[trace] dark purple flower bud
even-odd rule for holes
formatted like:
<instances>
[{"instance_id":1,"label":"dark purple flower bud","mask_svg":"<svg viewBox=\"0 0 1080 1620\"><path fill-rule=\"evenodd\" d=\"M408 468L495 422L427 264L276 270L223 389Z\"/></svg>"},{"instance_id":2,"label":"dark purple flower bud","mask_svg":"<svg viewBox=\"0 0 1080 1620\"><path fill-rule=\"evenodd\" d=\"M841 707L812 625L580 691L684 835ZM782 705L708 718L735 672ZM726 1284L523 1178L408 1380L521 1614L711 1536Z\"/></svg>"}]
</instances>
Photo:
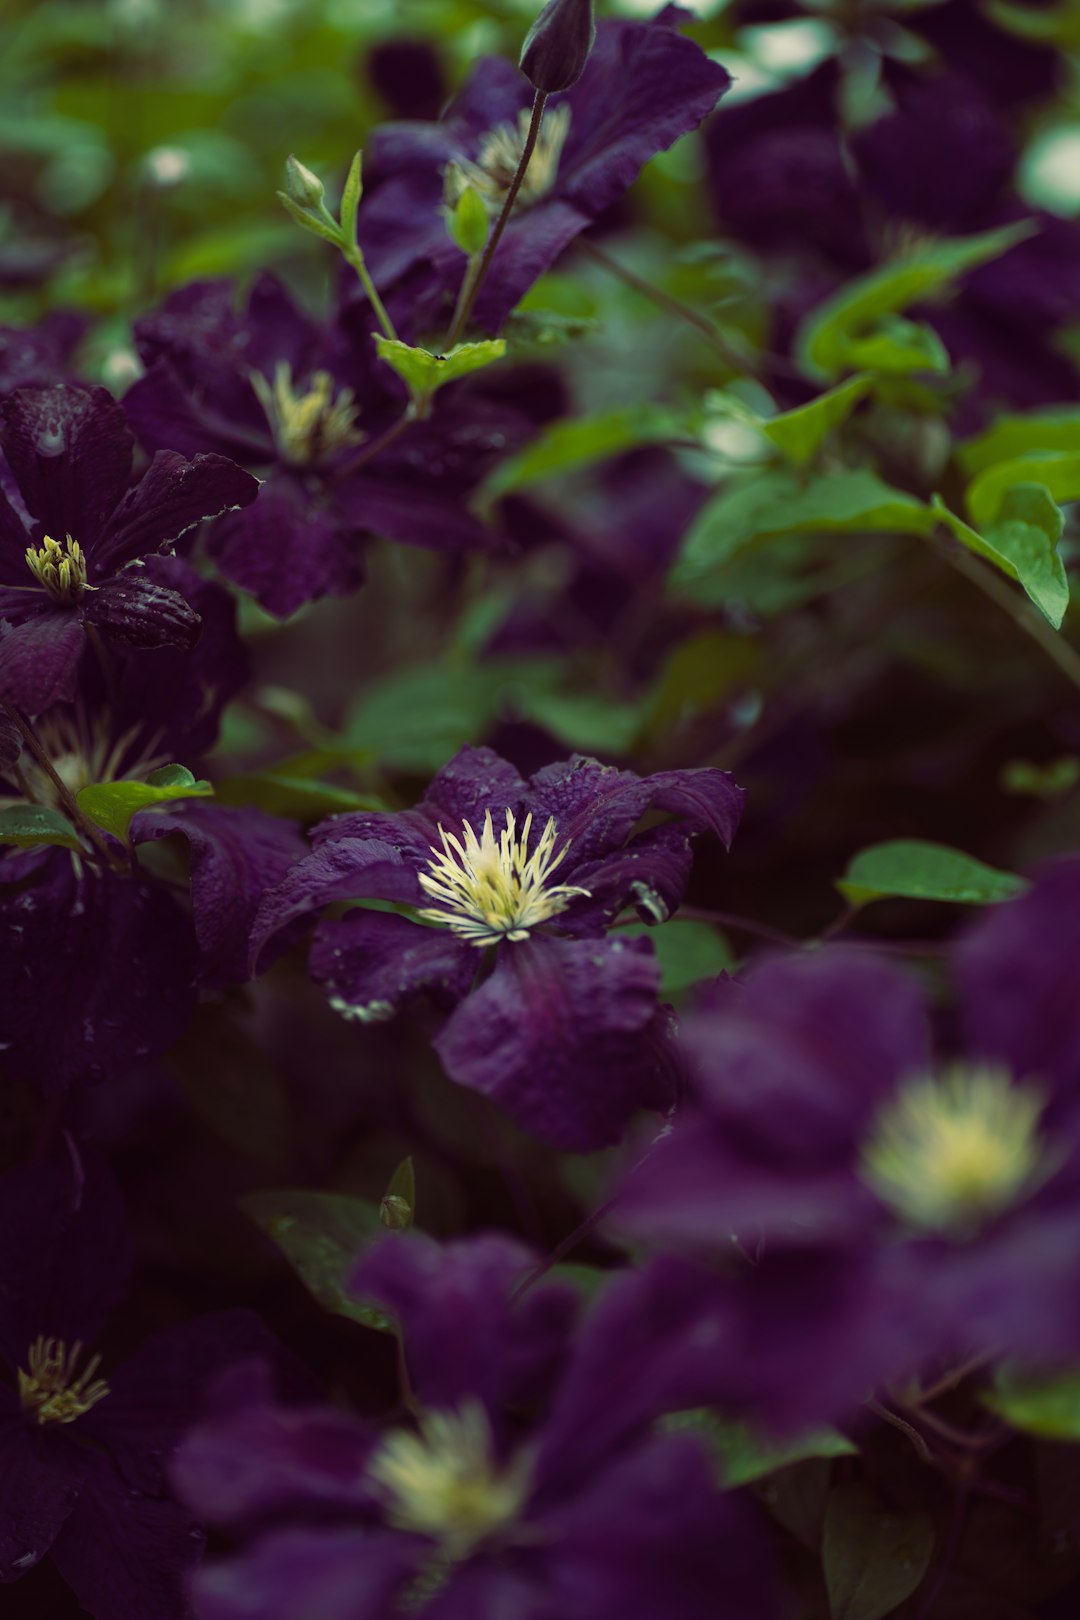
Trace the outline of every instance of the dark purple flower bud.
<instances>
[{"instance_id":1,"label":"dark purple flower bud","mask_svg":"<svg viewBox=\"0 0 1080 1620\"><path fill-rule=\"evenodd\" d=\"M554 94L568 89L580 79L590 55L596 33L592 0L548 0L526 37L519 62L520 69L538 91L544 94Z\"/></svg>"}]
</instances>

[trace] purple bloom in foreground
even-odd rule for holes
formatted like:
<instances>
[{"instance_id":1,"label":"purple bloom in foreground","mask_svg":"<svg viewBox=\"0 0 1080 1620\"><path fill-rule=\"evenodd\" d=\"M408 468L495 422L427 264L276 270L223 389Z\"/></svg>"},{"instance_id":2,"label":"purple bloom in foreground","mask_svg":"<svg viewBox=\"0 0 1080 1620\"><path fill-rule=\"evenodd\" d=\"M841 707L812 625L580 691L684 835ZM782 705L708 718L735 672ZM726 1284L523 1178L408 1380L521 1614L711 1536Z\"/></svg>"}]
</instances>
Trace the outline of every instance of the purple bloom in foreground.
<instances>
[{"instance_id":1,"label":"purple bloom in foreground","mask_svg":"<svg viewBox=\"0 0 1080 1620\"><path fill-rule=\"evenodd\" d=\"M317 929L310 969L342 1016L366 1023L390 1018L422 992L447 1016L434 1042L449 1076L490 1096L528 1130L562 1147L586 1151L618 1139L635 1108L667 1103L659 1072L667 1059L664 1022L656 1010L660 968L647 939L606 936L620 912L632 905L652 922L664 921L681 901L692 865L691 834L711 831L729 846L746 797L727 773L713 769L671 770L644 779L581 756L539 771L527 781L488 748L464 748L437 776L415 809L395 814L357 813L332 818L315 830L316 850L262 903L253 938L256 961L271 937L303 915L335 900L373 898L415 908L416 916L357 908ZM635 830L650 809L674 818L645 830Z\"/></svg>"},{"instance_id":2,"label":"purple bloom in foreground","mask_svg":"<svg viewBox=\"0 0 1080 1620\"><path fill-rule=\"evenodd\" d=\"M913 1320L921 1320L925 1356L991 1348L1050 1361L1080 1352L1080 1316L1073 1276L1080 1225L1080 1156L1076 1134L1080 1021L1067 968L1069 939L1075 939L1076 862L1051 871L1029 895L993 911L962 936L956 956L971 1047L934 1056L917 984L892 967L843 947L764 962L741 984L724 984L688 1019L684 1035L697 1099L624 1186L618 1228L657 1245L723 1252L733 1232L773 1256L797 1250L847 1255L855 1265L908 1269Z\"/></svg>"},{"instance_id":3,"label":"purple bloom in foreground","mask_svg":"<svg viewBox=\"0 0 1080 1620\"><path fill-rule=\"evenodd\" d=\"M23 506L18 511L0 490L0 698L34 714L73 696L87 631L132 647L193 647L200 635L200 617L182 593L157 581L143 564L205 518L251 502L257 493L257 481L221 455L197 455L191 462L172 450L159 451L138 483L130 484L134 441L122 407L103 389L59 385L15 390L4 403L0 445Z\"/></svg>"},{"instance_id":4,"label":"purple bloom in foreground","mask_svg":"<svg viewBox=\"0 0 1080 1620\"><path fill-rule=\"evenodd\" d=\"M650 22L602 21L585 71L570 91L549 99L539 139L517 202L476 305L476 320L495 331L536 279L576 237L624 194L647 161L701 123L731 83L729 73L675 31L681 13L669 6ZM485 57L439 123L395 123L376 131L365 152L368 189L360 212L360 240L377 286L385 297L409 278L414 293L431 294L432 275L448 306L465 270L465 257L449 240L443 214L444 198L469 183L496 214L501 207L523 149L534 87L508 61Z\"/></svg>"},{"instance_id":5,"label":"purple bloom in foreground","mask_svg":"<svg viewBox=\"0 0 1080 1620\"><path fill-rule=\"evenodd\" d=\"M424 1238L386 1239L361 1263L352 1286L396 1314L419 1413L416 1424L378 1433L326 1408L282 1408L263 1398L197 1428L182 1448L174 1473L185 1500L250 1543L236 1557L206 1569L195 1586L201 1620L309 1620L378 1620L402 1607L435 1620L490 1620L507 1613L535 1620L584 1620L615 1613L627 1620L767 1620L775 1611L751 1516L740 1503L718 1496L708 1459L692 1437L655 1433L656 1417L694 1402L723 1352L716 1323L707 1324L679 1289L629 1275L614 1282L567 1354L562 1347L574 1303L563 1285L522 1286L535 1259L509 1239L490 1235L440 1248ZM447 1357L440 1367L435 1345L449 1331Z\"/></svg>"},{"instance_id":6,"label":"purple bloom in foreground","mask_svg":"<svg viewBox=\"0 0 1080 1620\"><path fill-rule=\"evenodd\" d=\"M16 1581L48 1555L94 1620L179 1620L187 1611L184 1580L199 1558L204 1537L199 1527L170 1494L165 1469L171 1453L200 1410L203 1391L230 1362L273 1351L272 1340L257 1318L241 1310L184 1322L152 1337L120 1367L98 1350L107 1314L126 1289L132 1259L122 1203L105 1170L81 1158L71 1143L50 1165L13 1170L0 1178L0 1227L8 1237L0 1262L0 1384L0 1582Z\"/></svg>"}]
</instances>

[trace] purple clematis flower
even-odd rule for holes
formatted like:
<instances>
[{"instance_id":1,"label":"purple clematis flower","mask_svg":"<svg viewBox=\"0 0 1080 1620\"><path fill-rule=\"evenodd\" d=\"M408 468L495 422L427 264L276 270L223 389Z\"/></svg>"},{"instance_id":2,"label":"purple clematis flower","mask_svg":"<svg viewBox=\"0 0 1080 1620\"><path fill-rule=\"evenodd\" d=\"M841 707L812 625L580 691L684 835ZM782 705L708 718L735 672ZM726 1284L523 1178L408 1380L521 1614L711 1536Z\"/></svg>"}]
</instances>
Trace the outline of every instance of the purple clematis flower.
<instances>
[{"instance_id":1,"label":"purple clematis flower","mask_svg":"<svg viewBox=\"0 0 1080 1620\"><path fill-rule=\"evenodd\" d=\"M277 883L305 847L293 825L254 810L229 808L208 800L192 800L141 812L131 823L129 850L103 832L96 839L85 824L77 826L77 849L45 845L0 852L0 950L14 966L0 988L0 1034L5 1068L57 1093L73 1081L105 1079L163 1052L182 1034L194 1008L199 984L215 988L247 978L247 933L264 888ZM0 762L0 802L11 808L29 803L68 816L56 779L71 796L90 784L145 779L155 768L177 761L192 764L215 741L221 709L245 679L246 664L235 626L235 607L220 586L199 578L181 558L148 558L145 580L190 603L208 629L195 650L112 648L108 678L96 660L89 661L77 703L54 705L37 717L33 731L54 775L28 750ZM149 874L134 858L138 846L175 834L188 843L191 912L182 899L183 887ZM64 985L65 1017L55 1017L56 983Z\"/></svg>"},{"instance_id":2,"label":"purple clematis flower","mask_svg":"<svg viewBox=\"0 0 1080 1620\"><path fill-rule=\"evenodd\" d=\"M368 335L353 343L338 328L320 326L301 311L275 277L265 273L256 280L241 311L228 282L196 282L173 293L158 310L136 322L136 337L148 371L125 395L125 408L148 451L179 447L187 454L211 450L243 462L265 479L257 505L214 524L208 545L222 572L280 618L323 596L348 594L362 581L364 540L375 533L400 543L453 551L491 548L495 537L466 507L466 498L495 456L527 438L534 425L519 407L466 385L439 396L430 419L417 424L364 468L349 469L404 409L397 378L372 356Z\"/></svg>"},{"instance_id":3,"label":"purple clematis flower","mask_svg":"<svg viewBox=\"0 0 1080 1620\"><path fill-rule=\"evenodd\" d=\"M403 1603L431 1620L493 1620L501 1614L580 1620L616 1613L628 1619L765 1620L775 1611L751 1516L740 1502L718 1497L708 1461L694 1438L654 1432L657 1415L698 1398L703 1369L718 1360L718 1346L693 1311L696 1337L685 1336L687 1300L632 1275L615 1282L558 1367L536 1355L537 1340L564 1340L569 1301L562 1285L522 1288L535 1257L504 1237L482 1236L441 1249L427 1238L387 1239L360 1265L353 1287L397 1313L415 1399L423 1406L415 1428L398 1427L379 1435L329 1410L279 1407L266 1398L195 1429L177 1458L174 1476L184 1499L251 1543L236 1557L208 1568L194 1585L201 1620L299 1620L317 1610L329 1620L378 1620ZM449 1354L440 1366L435 1342L449 1328ZM489 1324L509 1364L483 1336Z\"/></svg>"},{"instance_id":4,"label":"purple clematis flower","mask_svg":"<svg viewBox=\"0 0 1080 1620\"><path fill-rule=\"evenodd\" d=\"M165 1473L170 1455L200 1410L203 1391L230 1363L273 1352L273 1339L256 1317L245 1311L231 1311L182 1323L155 1335L118 1367L103 1336L108 1313L125 1292L132 1262L123 1203L103 1166L81 1156L69 1139L66 1152L45 1165L12 1170L0 1178L0 1223L12 1239L0 1262L0 1582L13 1582L49 1556L86 1611L98 1620L180 1620L187 1611L184 1579L198 1561L205 1536L189 1512L172 1498Z\"/></svg>"},{"instance_id":5,"label":"purple clematis flower","mask_svg":"<svg viewBox=\"0 0 1080 1620\"><path fill-rule=\"evenodd\" d=\"M227 458L202 454L189 461L173 450L160 451L137 484L130 483L134 441L122 408L104 389L59 385L15 390L3 404L0 445L21 500L21 512L0 492L0 697L33 715L73 695L87 633L134 647L193 647L201 631L198 615L183 594L156 581L143 565L204 519L253 501L258 483Z\"/></svg>"},{"instance_id":6,"label":"purple clematis flower","mask_svg":"<svg viewBox=\"0 0 1080 1620\"><path fill-rule=\"evenodd\" d=\"M675 30L684 13L670 5L649 22L602 21L584 74L567 93L549 98L535 152L515 208L477 301L476 320L495 331L531 285L573 240L624 194L649 159L698 126L731 84L728 73ZM501 207L522 153L533 89L521 73L501 58L482 60L439 123L395 123L376 131L365 153L368 188L360 212L360 239L376 284L385 297L407 282L410 302L424 295L433 324L440 318L439 301L450 302L465 270L464 256L449 240L443 215L444 199L470 184L496 214Z\"/></svg>"},{"instance_id":7,"label":"purple clematis flower","mask_svg":"<svg viewBox=\"0 0 1080 1620\"><path fill-rule=\"evenodd\" d=\"M343 1016L362 1022L386 1020L423 991L447 1017L433 1043L450 1077L490 1096L528 1130L563 1147L586 1150L617 1140L635 1108L667 1101L657 1072L667 1060L664 1023L657 1013L659 966L647 939L606 936L619 913L631 905L655 923L664 920L681 901L691 868L691 835L709 830L729 846L746 797L728 774L715 769L673 770L643 779L578 755L525 779L489 749L465 748L440 771L416 808L397 814L351 814L332 818L315 831L316 848L262 904L252 937L256 962L277 931L332 900L373 898L415 908L415 916L359 908L317 929L310 971ZM646 830L634 830L650 809L675 818Z\"/></svg>"},{"instance_id":8,"label":"purple clematis flower","mask_svg":"<svg viewBox=\"0 0 1080 1620\"><path fill-rule=\"evenodd\" d=\"M1071 913L1077 882L1075 864L972 928L957 949L965 1022L978 1033L968 1050L935 1052L919 989L904 973L843 946L763 963L742 984L724 983L687 1021L684 1036L697 1098L624 1185L618 1228L662 1247L723 1251L732 1233L776 1256L799 1251L847 1255L856 1265L907 1270L913 1321L920 1322L925 1356L991 1348L1051 1362L1080 1352L1080 1311L1069 1278L1080 1222L1080 1137L1077 1132L1078 1022L1072 994L1066 1011L1063 971L1014 975L1020 937L1043 933L1048 915L1057 919L1050 954L1076 927ZM1056 1022L1043 1016L1057 1002Z\"/></svg>"}]
</instances>

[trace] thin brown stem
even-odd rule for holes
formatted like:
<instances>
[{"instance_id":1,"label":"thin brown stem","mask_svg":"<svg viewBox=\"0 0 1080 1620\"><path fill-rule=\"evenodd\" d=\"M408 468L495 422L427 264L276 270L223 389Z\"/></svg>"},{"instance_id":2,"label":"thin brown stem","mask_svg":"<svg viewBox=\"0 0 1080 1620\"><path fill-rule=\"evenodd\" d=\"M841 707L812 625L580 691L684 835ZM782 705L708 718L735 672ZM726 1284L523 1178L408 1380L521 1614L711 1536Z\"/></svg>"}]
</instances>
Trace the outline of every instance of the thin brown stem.
<instances>
[{"instance_id":1,"label":"thin brown stem","mask_svg":"<svg viewBox=\"0 0 1080 1620\"><path fill-rule=\"evenodd\" d=\"M449 351L460 341L479 292L490 268L501 237L508 223L531 160L540 131L547 94L538 90L534 97L529 125L518 166L482 255L476 265L474 273L467 275L468 290L460 299L444 347Z\"/></svg>"},{"instance_id":2,"label":"thin brown stem","mask_svg":"<svg viewBox=\"0 0 1080 1620\"><path fill-rule=\"evenodd\" d=\"M364 445L354 459L336 471L329 481L336 484L351 476L374 460L393 443L397 440L417 417L411 402L402 415L381 434Z\"/></svg>"},{"instance_id":3,"label":"thin brown stem","mask_svg":"<svg viewBox=\"0 0 1080 1620\"><path fill-rule=\"evenodd\" d=\"M708 318L692 307L614 259L606 252L584 238L579 238L575 245L579 251L665 311L691 326L704 337L729 368L739 374L757 375L756 367L749 357L736 352Z\"/></svg>"}]
</instances>

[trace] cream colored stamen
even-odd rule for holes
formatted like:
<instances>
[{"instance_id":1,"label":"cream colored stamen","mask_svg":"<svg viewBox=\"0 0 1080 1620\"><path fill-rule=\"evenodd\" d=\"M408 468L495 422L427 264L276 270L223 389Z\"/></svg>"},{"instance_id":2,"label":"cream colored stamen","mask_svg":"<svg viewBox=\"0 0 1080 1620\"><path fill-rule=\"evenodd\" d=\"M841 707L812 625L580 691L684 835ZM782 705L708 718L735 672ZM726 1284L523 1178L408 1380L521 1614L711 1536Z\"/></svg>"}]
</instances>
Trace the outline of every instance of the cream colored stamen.
<instances>
[{"instance_id":1,"label":"cream colored stamen","mask_svg":"<svg viewBox=\"0 0 1080 1620\"><path fill-rule=\"evenodd\" d=\"M28 547L25 555L27 564L38 582L57 603L71 606L88 588L86 559L81 547L68 533L63 546L50 536L45 536L41 548Z\"/></svg>"},{"instance_id":2,"label":"cream colored stamen","mask_svg":"<svg viewBox=\"0 0 1080 1620\"><path fill-rule=\"evenodd\" d=\"M362 443L366 436L355 427L358 411L351 388L343 388L335 393L333 376L322 370L312 373L306 392L294 387L289 363L281 360L275 367L273 384L262 373L252 372L251 382L268 421L278 450L284 460L296 466L310 466L326 459L337 451Z\"/></svg>"},{"instance_id":3,"label":"cream colored stamen","mask_svg":"<svg viewBox=\"0 0 1080 1620\"><path fill-rule=\"evenodd\" d=\"M573 885L550 884L550 878L569 851L569 841L558 848L555 818L550 816L531 856L528 849L533 816L527 815L518 834L513 812L507 809L504 829L496 839L489 810L479 839L471 824L463 821L461 839L438 826L442 849L431 848L434 858L419 876L420 885L438 906L421 910L420 916L449 928L472 945L485 946L502 940L519 941L528 938L531 930L562 912L575 897L588 896L589 891Z\"/></svg>"},{"instance_id":4,"label":"cream colored stamen","mask_svg":"<svg viewBox=\"0 0 1080 1620\"><path fill-rule=\"evenodd\" d=\"M452 208L467 185L476 190L493 214L498 212L511 185L523 153L531 118L530 110L523 109L516 125L501 124L486 135L475 160L463 160L449 166L445 174L446 201ZM532 155L515 202L515 210L531 206L552 190L569 128L570 108L562 102L544 115Z\"/></svg>"},{"instance_id":5,"label":"cream colored stamen","mask_svg":"<svg viewBox=\"0 0 1080 1620\"><path fill-rule=\"evenodd\" d=\"M76 1377L76 1371L83 1347L78 1340L68 1351L62 1340L39 1336L30 1347L28 1354L29 1372L19 1369L17 1376L19 1398L23 1410L42 1425L52 1422L66 1424L73 1422L110 1394L108 1382L94 1377L102 1358L94 1355Z\"/></svg>"}]
</instances>

